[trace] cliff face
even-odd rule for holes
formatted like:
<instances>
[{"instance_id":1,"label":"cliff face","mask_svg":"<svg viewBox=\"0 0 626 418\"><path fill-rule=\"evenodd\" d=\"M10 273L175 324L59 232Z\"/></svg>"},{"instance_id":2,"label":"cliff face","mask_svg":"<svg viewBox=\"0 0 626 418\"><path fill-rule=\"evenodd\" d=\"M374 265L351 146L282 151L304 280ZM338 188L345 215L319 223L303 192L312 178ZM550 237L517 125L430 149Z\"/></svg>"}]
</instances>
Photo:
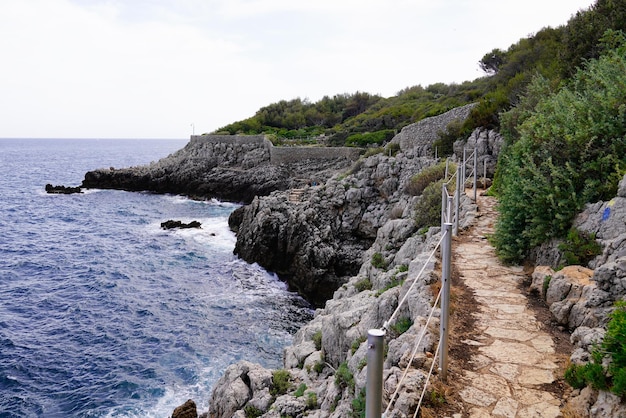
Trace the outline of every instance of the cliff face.
<instances>
[{"instance_id":1,"label":"cliff face","mask_svg":"<svg viewBox=\"0 0 626 418\"><path fill-rule=\"evenodd\" d=\"M347 167L357 155L343 151L330 156L322 153L315 154L293 149L302 159L295 161L290 161L278 155L274 157L273 146L262 136L218 136L193 136L191 141L182 149L155 163L145 166L117 169L112 168L95 170L87 173L81 187L181 194L196 198L215 198L227 201L250 203L255 196L266 195L275 190L284 190L301 184L308 181L323 181L339 169Z\"/></svg>"},{"instance_id":2,"label":"cliff face","mask_svg":"<svg viewBox=\"0 0 626 418\"><path fill-rule=\"evenodd\" d=\"M424 330L425 336L408 378L410 382L399 396L393 416L411 416L420 395L412 388L423 381L437 337L425 324L433 299L430 285L438 280L435 261L426 261L440 239L440 227L432 227L426 232L417 230L414 222L416 202L421 198L405 193L406 186L412 176L435 162L430 153L430 144L437 138L435 126L442 131L450 121L459 117L458 110L418 123L428 126L409 126L391 141L400 145L400 150L395 156L386 152L362 159L347 172L334 176L322 185L306 188L298 193L280 192L257 198L250 205L243 207L230 218L238 236L236 251L244 258L251 257L269 269L280 268L288 272L291 285L306 294L309 285L317 289L334 286L325 292L333 295L316 313L314 319L295 334L293 345L284 350L284 366L295 386L307 387L302 397L290 393L272 397L272 371L244 361L230 366L214 387L209 414L213 417L243 416L248 408L269 417L290 416L339 417L352 416L354 402L363 401L362 394L366 379L367 330L380 327L389 318L411 286L415 284L397 318L409 319L412 324L403 334L390 332L384 370L384 390L393 392L408 361L412 345ZM480 162L498 157L493 135L477 130L471 140L481 147ZM477 214L474 202L464 197L461 203L461 228L466 227ZM346 265L355 266L348 271Z\"/></svg>"}]
</instances>

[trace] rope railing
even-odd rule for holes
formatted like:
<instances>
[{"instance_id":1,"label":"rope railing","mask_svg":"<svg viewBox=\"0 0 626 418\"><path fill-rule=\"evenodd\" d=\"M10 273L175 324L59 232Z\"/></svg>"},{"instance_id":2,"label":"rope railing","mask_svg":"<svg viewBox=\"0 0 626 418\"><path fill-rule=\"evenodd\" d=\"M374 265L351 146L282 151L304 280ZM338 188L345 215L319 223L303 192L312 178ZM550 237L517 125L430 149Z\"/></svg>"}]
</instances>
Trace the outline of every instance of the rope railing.
<instances>
[{"instance_id":1,"label":"rope railing","mask_svg":"<svg viewBox=\"0 0 626 418\"><path fill-rule=\"evenodd\" d=\"M409 360L405 369L398 383L394 392L389 400L385 413L389 412L395 398L402 386L405 378L407 374L414 359L418 349L425 334L436 307L439 302L443 289L441 288L434 303L427 320L423 326L422 331L419 335L415 344ZM424 387L425 389L427 385L428 378L427 378ZM435 363L436 353L433 360L433 364ZM439 348L439 343L438 345L437 352Z\"/></svg>"},{"instance_id":2,"label":"rope railing","mask_svg":"<svg viewBox=\"0 0 626 418\"><path fill-rule=\"evenodd\" d=\"M441 248L442 274L442 285L420 334L416 340L410 358L394 392L388 402L383 417L388 413L393 404L398 393L402 386L436 309L437 303L441 301L440 310L440 337L430 369L426 377L414 417L416 417L419 410L437 359L439 358L440 379L447 381L448 355L449 309L451 269L451 242L452 235L457 235L459 227L461 191L465 189L465 172L468 158L464 149L463 161L457 168L456 172L449 177L449 161L446 162L445 182L442 186L441 221L441 237L395 310L381 328L369 330L368 335L367 371L366 392L366 418L380 418L382 409L382 386L384 338L391 322L400 311L414 287L439 248ZM476 201L476 181L477 159L476 149L468 156L473 158L473 167L474 201ZM448 190L452 180L456 180L454 196L451 196Z\"/></svg>"},{"instance_id":3,"label":"rope railing","mask_svg":"<svg viewBox=\"0 0 626 418\"><path fill-rule=\"evenodd\" d=\"M399 312L407 299L412 290L425 270L427 266L439 248L445 237L443 233L440 239L432 251L419 272L411 285L404 296L398 304L397 308L394 311L390 316L388 320L383 323L382 329L386 331L389 330L389 325L391 322Z\"/></svg>"}]
</instances>

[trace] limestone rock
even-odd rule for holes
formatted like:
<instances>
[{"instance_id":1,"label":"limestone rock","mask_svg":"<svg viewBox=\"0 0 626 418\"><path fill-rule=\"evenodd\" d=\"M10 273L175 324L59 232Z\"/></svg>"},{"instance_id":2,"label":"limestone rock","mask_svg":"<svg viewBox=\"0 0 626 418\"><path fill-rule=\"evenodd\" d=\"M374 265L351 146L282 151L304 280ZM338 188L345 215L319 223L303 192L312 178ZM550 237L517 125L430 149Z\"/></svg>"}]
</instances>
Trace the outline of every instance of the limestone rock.
<instances>
[{"instance_id":1,"label":"limestone rock","mask_svg":"<svg viewBox=\"0 0 626 418\"><path fill-rule=\"evenodd\" d=\"M555 275L555 271L551 267L547 266L540 265L535 267L531 276L532 280L529 290L538 294L544 299L546 298L545 291L547 290L545 284Z\"/></svg>"},{"instance_id":2,"label":"limestone rock","mask_svg":"<svg viewBox=\"0 0 626 418\"><path fill-rule=\"evenodd\" d=\"M193 400L189 399L182 405L176 408L172 413L171 418L196 418L198 417L196 405Z\"/></svg>"}]
</instances>

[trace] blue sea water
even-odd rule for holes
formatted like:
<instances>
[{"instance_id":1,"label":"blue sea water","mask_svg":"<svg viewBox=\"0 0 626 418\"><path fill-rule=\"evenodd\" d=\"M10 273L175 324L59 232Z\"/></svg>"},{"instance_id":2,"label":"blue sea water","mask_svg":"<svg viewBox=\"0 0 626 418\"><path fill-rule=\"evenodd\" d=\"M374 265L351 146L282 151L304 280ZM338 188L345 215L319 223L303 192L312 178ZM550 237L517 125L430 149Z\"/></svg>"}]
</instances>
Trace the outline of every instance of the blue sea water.
<instances>
[{"instance_id":1,"label":"blue sea water","mask_svg":"<svg viewBox=\"0 0 626 418\"><path fill-rule=\"evenodd\" d=\"M211 388L229 364L244 359L270 367L280 367L283 347L291 342L292 334L313 314L307 304L274 276L258 266L239 260L232 253L236 239L227 226L228 215L238 206L216 201L199 202L176 196L106 190L87 190L84 194L46 195L44 184L79 186L86 171L103 167L125 167L153 162L185 146L185 140L116 140L0 139L0 417L168 417L175 407L193 398L201 411L206 411ZM202 229L162 230L159 224L167 219L202 222Z\"/></svg>"}]
</instances>

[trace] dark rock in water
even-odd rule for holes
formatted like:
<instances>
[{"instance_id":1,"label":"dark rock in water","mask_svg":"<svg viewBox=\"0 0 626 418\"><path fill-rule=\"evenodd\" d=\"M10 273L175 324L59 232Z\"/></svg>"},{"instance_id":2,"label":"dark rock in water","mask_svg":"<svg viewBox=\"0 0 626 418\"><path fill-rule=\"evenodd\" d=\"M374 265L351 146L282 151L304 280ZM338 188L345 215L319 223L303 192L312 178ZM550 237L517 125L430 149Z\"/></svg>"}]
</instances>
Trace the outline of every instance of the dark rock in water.
<instances>
[{"instance_id":1,"label":"dark rock in water","mask_svg":"<svg viewBox=\"0 0 626 418\"><path fill-rule=\"evenodd\" d=\"M169 220L161 223L161 228L164 229L171 229L178 228L182 229L195 228L201 228L201 223L197 221L193 221L189 223L184 223L181 221Z\"/></svg>"},{"instance_id":2,"label":"dark rock in water","mask_svg":"<svg viewBox=\"0 0 626 418\"><path fill-rule=\"evenodd\" d=\"M46 184L45 189L47 193L54 194L65 194L82 193L81 187L80 186L74 187L67 187L62 185L58 185L54 186L51 184Z\"/></svg>"},{"instance_id":3,"label":"dark rock in water","mask_svg":"<svg viewBox=\"0 0 626 418\"><path fill-rule=\"evenodd\" d=\"M197 409L195 402L193 400L189 399L182 405L176 408L172 413L171 418L198 418Z\"/></svg>"}]
</instances>

